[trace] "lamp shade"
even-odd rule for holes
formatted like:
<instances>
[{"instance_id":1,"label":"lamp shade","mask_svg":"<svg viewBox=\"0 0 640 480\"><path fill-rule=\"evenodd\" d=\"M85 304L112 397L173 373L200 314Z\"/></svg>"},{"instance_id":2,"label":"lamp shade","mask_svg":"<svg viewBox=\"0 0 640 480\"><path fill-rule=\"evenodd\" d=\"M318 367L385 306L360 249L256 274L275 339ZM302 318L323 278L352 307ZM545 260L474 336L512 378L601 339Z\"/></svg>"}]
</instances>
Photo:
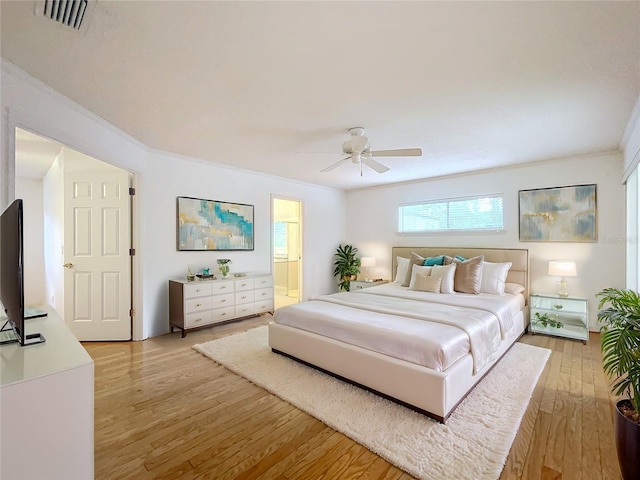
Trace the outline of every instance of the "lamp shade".
<instances>
[{"instance_id":1,"label":"lamp shade","mask_svg":"<svg viewBox=\"0 0 640 480\"><path fill-rule=\"evenodd\" d=\"M364 267L372 267L376 266L376 259L373 257L362 257L361 260L361 266Z\"/></svg>"},{"instance_id":2,"label":"lamp shade","mask_svg":"<svg viewBox=\"0 0 640 480\"><path fill-rule=\"evenodd\" d=\"M548 274L554 276L568 277L569 276L577 276L576 264L574 261L558 260L553 260L549 261Z\"/></svg>"}]
</instances>

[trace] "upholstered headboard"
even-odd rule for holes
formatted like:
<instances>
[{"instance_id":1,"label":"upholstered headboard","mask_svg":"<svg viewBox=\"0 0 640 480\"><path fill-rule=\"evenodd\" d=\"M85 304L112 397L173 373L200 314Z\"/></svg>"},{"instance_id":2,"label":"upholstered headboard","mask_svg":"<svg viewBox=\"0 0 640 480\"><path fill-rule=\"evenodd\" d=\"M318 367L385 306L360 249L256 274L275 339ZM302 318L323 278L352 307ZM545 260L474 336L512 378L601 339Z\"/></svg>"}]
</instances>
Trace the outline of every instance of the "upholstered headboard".
<instances>
[{"instance_id":1,"label":"upholstered headboard","mask_svg":"<svg viewBox=\"0 0 640 480\"><path fill-rule=\"evenodd\" d=\"M448 247L392 247L392 279L395 279L397 267L397 256L410 258L412 251L425 258L444 254L453 257L459 255L465 258L471 258L476 256L483 255L485 260L493 263L512 262L512 266L508 273L506 281L523 285L526 289L523 293L528 303L529 289L529 258L527 249L482 248Z\"/></svg>"}]
</instances>

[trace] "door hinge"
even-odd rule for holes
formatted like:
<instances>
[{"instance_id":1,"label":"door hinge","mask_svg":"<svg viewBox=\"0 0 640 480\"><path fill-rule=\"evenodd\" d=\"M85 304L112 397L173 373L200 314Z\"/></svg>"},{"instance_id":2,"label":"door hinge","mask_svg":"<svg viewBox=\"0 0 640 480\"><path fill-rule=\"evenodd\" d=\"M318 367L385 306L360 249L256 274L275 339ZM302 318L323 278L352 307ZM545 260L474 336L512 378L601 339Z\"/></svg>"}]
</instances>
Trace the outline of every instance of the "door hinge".
<instances>
[{"instance_id":1,"label":"door hinge","mask_svg":"<svg viewBox=\"0 0 640 480\"><path fill-rule=\"evenodd\" d=\"M133 248L129 249L129 255L131 256L135 256L136 252L137 251Z\"/></svg>"},{"instance_id":2,"label":"door hinge","mask_svg":"<svg viewBox=\"0 0 640 480\"><path fill-rule=\"evenodd\" d=\"M136 194L136 192L135 188L131 187L129 189L129 195L133 195L132 196Z\"/></svg>"},{"instance_id":3,"label":"door hinge","mask_svg":"<svg viewBox=\"0 0 640 480\"><path fill-rule=\"evenodd\" d=\"M130 317L135 317L136 315L136 310L134 309L130 309L129 314Z\"/></svg>"}]
</instances>

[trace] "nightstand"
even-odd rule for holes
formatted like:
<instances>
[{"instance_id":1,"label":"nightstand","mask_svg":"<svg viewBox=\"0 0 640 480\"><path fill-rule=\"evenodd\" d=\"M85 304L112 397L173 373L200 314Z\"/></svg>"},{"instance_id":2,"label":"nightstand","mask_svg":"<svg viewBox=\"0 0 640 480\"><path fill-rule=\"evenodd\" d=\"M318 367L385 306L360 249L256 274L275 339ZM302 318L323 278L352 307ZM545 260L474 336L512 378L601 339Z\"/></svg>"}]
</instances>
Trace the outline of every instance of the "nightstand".
<instances>
[{"instance_id":1,"label":"nightstand","mask_svg":"<svg viewBox=\"0 0 640 480\"><path fill-rule=\"evenodd\" d=\"M350 284L350 291L353 291L380 285L388 283L388 280L379 280L375 281L351 281Z\"/></svg>"},{"instance_id":2,"label":"nightstand","mask_svg":"<svg viewBox=\"0 0 640 480\"><path fill-rule=\"evenodd\" d=\"M581 340L585 345L589 338L588 303L587 299L571 297L560 297L556 295L541 295L535 294L530 296L530 327L533 334L539 333ZM544 324L544 319L537 318L536 314L547 318L547 325Z\"/></svg>"}]
</instances>

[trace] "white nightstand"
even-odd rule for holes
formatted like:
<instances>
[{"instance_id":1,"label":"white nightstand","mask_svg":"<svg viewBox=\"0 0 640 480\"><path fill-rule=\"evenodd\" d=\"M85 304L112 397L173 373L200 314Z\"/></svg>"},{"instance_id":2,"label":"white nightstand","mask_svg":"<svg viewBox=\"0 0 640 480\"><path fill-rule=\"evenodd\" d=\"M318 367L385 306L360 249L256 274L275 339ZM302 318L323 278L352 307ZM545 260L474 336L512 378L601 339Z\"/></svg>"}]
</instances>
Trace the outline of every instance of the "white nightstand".
<instances>
[{"instance_id":1,"label":"white nightstand","mask_svg":"<svg viewBox=\"0 0 640 480\"><path fill-rule=\"evenodd\" d=\"M376 281L351 281L350 284L350 291L353 291L380 285L388 283L388 280L380 280Z\"/></svg>"},{"instance_id":2,"label":"white nightstand","mask_svg":"<svg viewBox=\"0 0 640 480\"><path fill-rule=\"evenodd\" d=\"M540 333L581 340L585 344L589 338L588 319L588 300L583 298L567 297L563 298L556 295L533 294L530 298L530 325L532 333ZM540 317L546 315L550 322L546 326L536 315L537 313ZM559 321L560 326L557 326Z\"/></svg>"}]
</instances>

